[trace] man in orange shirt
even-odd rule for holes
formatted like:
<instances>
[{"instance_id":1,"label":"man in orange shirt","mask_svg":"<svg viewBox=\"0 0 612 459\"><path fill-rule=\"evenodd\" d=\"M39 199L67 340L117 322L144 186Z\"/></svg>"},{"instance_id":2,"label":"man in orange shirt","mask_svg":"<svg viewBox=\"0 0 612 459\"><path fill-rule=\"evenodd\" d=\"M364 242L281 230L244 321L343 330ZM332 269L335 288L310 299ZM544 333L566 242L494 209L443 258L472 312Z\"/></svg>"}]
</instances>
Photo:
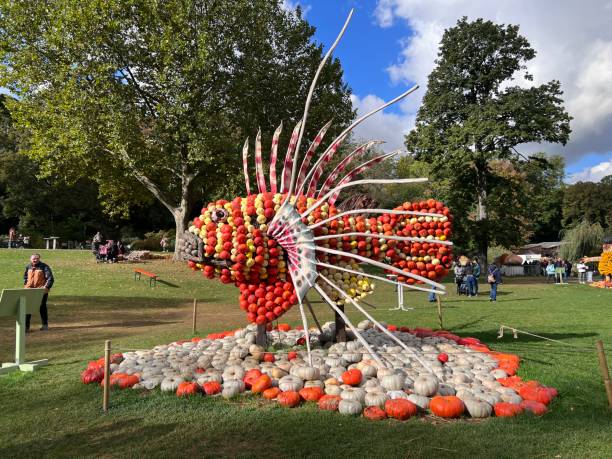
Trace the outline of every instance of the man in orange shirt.
<instances>
[{"instance_id":1,"label":"man in orange shirt","mask_svg":"<svg viewBox=\"0 0 612 459\"><path fill-rule=\"evenodd\" d=\"M40 261L40 254L36 253L31 255L30 262L27 266L24 273L24 288L44 288L45 292L40 307L40 312L42 324L41 331L48 330L48 316L47 305L48 293L54 282L54 278L50 267ZM26 314L26 332L30 331L31 314Z\"/></svg>"}]
</instances>

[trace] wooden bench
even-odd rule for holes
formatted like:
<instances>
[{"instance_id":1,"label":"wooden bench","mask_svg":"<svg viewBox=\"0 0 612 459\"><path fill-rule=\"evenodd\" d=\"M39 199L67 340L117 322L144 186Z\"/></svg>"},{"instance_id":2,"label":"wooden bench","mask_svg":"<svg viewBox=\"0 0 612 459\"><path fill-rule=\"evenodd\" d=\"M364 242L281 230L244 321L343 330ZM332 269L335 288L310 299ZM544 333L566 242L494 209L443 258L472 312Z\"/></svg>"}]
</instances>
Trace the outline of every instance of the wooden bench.
<instances>
[{"instance_id":1,"label":"wooden bench","mask_svg":"<svg viewBox=\"0 0 612 459\"><path fill-rule=\"evenodd\" d=\"M135 280L139 280L141 279L141 275L143 275L149 278L149 283L150 287L156 285L157 277L159 277L155 274L138 268L134 270L134 278Z\"/></svg>"}]
</instances>

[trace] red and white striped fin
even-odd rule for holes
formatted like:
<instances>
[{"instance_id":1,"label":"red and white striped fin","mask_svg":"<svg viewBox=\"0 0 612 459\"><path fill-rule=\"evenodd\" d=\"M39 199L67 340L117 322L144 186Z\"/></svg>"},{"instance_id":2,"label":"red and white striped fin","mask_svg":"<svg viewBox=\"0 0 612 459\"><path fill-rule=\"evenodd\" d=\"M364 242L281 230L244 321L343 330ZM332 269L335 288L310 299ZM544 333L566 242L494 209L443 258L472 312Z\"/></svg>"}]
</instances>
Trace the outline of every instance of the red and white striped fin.
<instances>
[{"instance_id":1,"label":"red and white striped fin","mask_svg":"<svg viewBox=\"0 0 612 459\"><path fill-rule=\"evenodd\" d=\"M337 143L341 142L354 128L376 113L393 104L404 98L413 92L417 90L419 86L416 85L405 92L367 113L356 120L348 127L341 132L338 136L330 145L308 173L304 182L303 185L317 172L319 164L322 162L322 159L327 157L327 155L332 148L337 148ZM295 194L297 195L302 194L303 189L299 189ZM314 186L316 189L316 182ZM310 190L310 184L308 188Z\"/></svg>"},{"instance_id":2,"label":"red and white striped fin","mask_svg":"<svg viewBox=\"0 0 612 459\"><path fill-rule=\"evenodd\" d=\"M331 172L318 193L318 197L325 193L331 186L337 178L340 173L344 172L348 165L353 159L362 154L374 145L384 143L383 141L370 141L365 143L358 147L341 161L335 169Z\"/></svg>"},{"instance_id":3,"label":"red and white striped fin","mask_svg":"<svg viewBox=\"0 0 612 459\"><path fill-rule=\"evenodd\" d=\"M243 169L245 180L246 191L247 195L250 195L250 186L248 168L248 137L245 141L243 148L242 155L243 165Z\"/></svg>"},{"instance_id":4,"label":"red and white striped fin","mask_svg":"<svg viewBox=\"0 0 612 459\"><path fill-rule=\"evenodd\" d=\"M273 136L270 157L269 173L270 175L270 184L271 192L276 194L277 190L276 169L277 154L279 139L282 129L283 125L281 120L280 125L276 129Z\"/></svg>"},{"instance_id":5,"label":"red and white striped fin","mask_svg":"<svg viewBox=\"0 0 612 459\"><path fill-rule=\"evenodd\" d=\"M292 133L287 152L285 157L284 164L281 181L281 193L288 191L289 183L290 185L292 171L293 161L293 153L296 146L299 135L301 125L302 121L300 120L296 125Z\"/></svg>"},{"instance_id":6,"label":"red and white striped fin","mask_svg":"<svg viewBox=\"0 0 612 459\"><path fill-rule=\"evenodd\" d=\"M351 181L357 175L388 158L395 156L398 152L393 152L387 154L381 155L370 160L362 164L347 174L337 185L342 185ZM329 200L330 205L334 204L339 194L339 191L333 194L332 194Z\"/></svg>"},{"instance_id":7,"label":"red and white striped fin","mask_svg":"<svg viewBox=\"0 0 612 459\"><path fill-rule=\"evenodd\" d=\"M261 129L259 129L256 137L255 146L255 156L256 176L257 184L259 193L263 193L267 192L265 179L263 169L262 155L261 136Z\"/></svg>"},{"instance_id":8,"label":"red and white striped fin","mask_svg":"<svg viewBox=\"0 0 612 459\"><path fill-rule=\"evenodd\" d=\"M322 127L313 141L305 155L299 170L298 177L296 184L296 189L300 188L305 178L309 164L317 148L321 143L326 132L331 125L332 121L331 119L329 122Z\"/></svg>"},{"instance_id":9,"label":"red and white striped fin","mask_svg":"<svg viewBox=\"0 0 612 459\"><path fill-rule=\"evenodd\" d=\"M314 196L318 182L323 173L324 167L331 159L337 150L344 139L344 136L335 142L318 161L313 174L307 187L306 196Z\"/></svg>"}]
</instances>

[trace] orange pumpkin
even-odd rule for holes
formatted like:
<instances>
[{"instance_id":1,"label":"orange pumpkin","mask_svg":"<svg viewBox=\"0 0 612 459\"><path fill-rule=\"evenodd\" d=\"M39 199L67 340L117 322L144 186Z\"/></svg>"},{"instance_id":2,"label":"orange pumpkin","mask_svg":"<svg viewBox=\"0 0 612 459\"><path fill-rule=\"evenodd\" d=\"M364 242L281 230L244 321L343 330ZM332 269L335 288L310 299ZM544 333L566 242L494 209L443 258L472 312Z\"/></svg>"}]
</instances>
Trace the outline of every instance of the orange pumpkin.
<instances>
[{"instance_id":1,"label":"orange pumpkin","mask_svg":"<svg viewBox=\"0 0 612 459\"><path fill-rule=\"evenodd\" d=\"M199 391L199 386L194 382L181 382L178 387L176 393L177 397L187 397L197 395Z\"/></svg>"},{"instance_id":2,"label":"orange pumpkin","mask_svg":"<svg viewBox=\"0 0 612 459\"><path fill-rule=\"evenodd\" d=\"M546 405L537 401L529 400L523 400L520 405L524 410L532 413L537 416L540 416L546 413L548 409L547 409Z\"/></svg>"},{"instance_id":3,"label":"orange pumpkin","mask_svg":"<svg viewBox=\"0 0 612 459\"><path fill-rule=\"evenodd\" d=\"M263 374L255 380L252 383L251 387L251 391L256 394L261 393L265 390L270 388L272 385L272 380L267 374Z\"/></svg>"},{"instance_id":4,"label":"orange pumpkin","mask_svg":"<svg viewBox=\"0 0 612 459\"><path fill-rule=\"evenodd\" d=\"M263 357L263 361L272 363L273 362L276 360L274 354L272 353L266 352L268 353L264 353Z\"/></svg>"},{"instance_id":5,"label":"orange pumpkin","mask_svg":"<svg viewBox=\"0 0 612 459\"><path fill-rule=\"evenodd\" d=\"M388 416L387 415L384 410L377 406L370 406L365 408L363 412L363 416L371 420L380 420L384 419Z\"/></svg>"},{"instance_id":6,"label":"orange pumpkin","mask_svg":"<svg viewBox=\"0 0 612 459\"><path fill-rule=\"evenodd\" d=\"M291 326L290 325L285 323L280 323L282 324L278 324L278 330L283 332L287 332L291 330Z\"/></svg>"},{"instance_id":7,"label":"orange pumpkin","mask_svg":"<svg viewBox=\"0 0 612 459\"><path fill-rule=\"evenodd\" d=\"M277 396L282 392L278 387L274 387L264 390L262 394L265 399L271 400L278 397Z\"/></svg>"},{"instance_id":8,"label":"orange pumpkin","mask_svg":"<svg viewBox=\"0 0 612 459\"><path fill-rule=\"evenodd\" d=\"M341 398L340 396L326 394L321 397L318 402L319 409L329 411L337 411Z\"/></svg>"},{"instance_id":9,"label":"orange pumpkin","mask_svg":"<svg viewBox=\"0 0 612 459\"><path fill-rule=\"evenodd\" d=\"M323 390L319 387L305 387L299 391L300 396L306 401L317 402L324 394Z\"/></svg>"},{"instance_id":10,"label":"orange pumpkin","mask_svg":"<svg viewBox=\"0 0 612 459\"><path fill-rule=\"evenodd\" d=\"M355 368L345 371L342 375L342 380L344 384L347 384L352 386L356 386L360 384L362 380L363 376L361 371Z\"/></svg>"},{"instance_id":11,"label":"orange pumpkin","mask_svg":"<svg viewBox=\"0 0 612 459\"><path fill-rule=\"evenodd\" d=\"M518 393L523 399L528 400L535 401L547 405L550 403L553 397L547 389L543 387L537 387L526 385L519 389Z\"/></svg>"},{"instance_id":12,"label":"orange pumpkin","mask_svg":"<svg viewBox=\"0 0 612 459\"><path fill-rule=\"evenodd\" d=\"M433 414L445 418L456 418L461 416L465 408L462 400L455 396L436 396L431 399L429 407Z\"/></svg>"},{"instance_id":13,"label":"orange pumpkin","mask_svg":"<svg viewBox=\"0 0 612 459\"><path fill-rule=\"evenodd\" d=\"M408 400L399 398L397 399L393 399L385 401L385 411L388 416L401 420L405 420L412 416L415 416L417 413L417 406L413 403Z\"/></svg>"},{"instance_id":14,"label":"orange pumpkin","mask_svg":"<svg viewBox=\"0 0 612 459\"><path fill-rule=\"evenodd\" d=\"M246 389L250 389L254 381L262 375L262 372L258 369L252 369L247 371L243 379L243 381L245 384Z\"/></svg>"},{"instance_id":15,"label":"orange pumpkin","mask_svg":"<svg viewBox=\"0 0 612 459\"><path fill-rule=\"evenodd\" d=\"M296 406L300 404L301 398L298 392L294 391L287 391L285 392L281 392L277 397L278 403L282 406L291 408Z\"/></svg>"},{"instance_id":16,"label":"orange pumpkin","mask_svg":"<svg viewBox=\"0 0 612 459\"><path fill-rule=\"evenodd\" d=\"M221 385L219 382L215 381L209 381L205 383L204 383L202 387L206 395L213 395L221 393L222 389Z\"/></svg>"},{"instance_id":17,"label":"orange pumpkin","mask_svg":"<svg viewBox=\"0 0 612 459\"><path fill-rule=\"evenodd\" d=\"M494 412L497 417L512 417L522 413L524 408L519 404L515 404L506 402L499 402L494 405Z\"/></svg>"}]
</instances>

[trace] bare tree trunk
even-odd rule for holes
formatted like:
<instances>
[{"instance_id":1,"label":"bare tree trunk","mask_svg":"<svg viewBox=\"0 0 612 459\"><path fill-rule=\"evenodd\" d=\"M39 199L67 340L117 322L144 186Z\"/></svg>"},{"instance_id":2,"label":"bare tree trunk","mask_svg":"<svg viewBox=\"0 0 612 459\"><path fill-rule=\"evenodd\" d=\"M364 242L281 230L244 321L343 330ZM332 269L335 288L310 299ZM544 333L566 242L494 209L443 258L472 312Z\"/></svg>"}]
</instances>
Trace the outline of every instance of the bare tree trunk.
<instances>
[{"instance_id":1,"label":"bare tree trunk","mask_svg":"<svg viewBox=\"0 0 612 459\"><path fill-rule=\"evenodd\" d=\"M488 264L487 254L488 250L488 233L487 229L481 227L487 225L486 194L486 190L482 189L478 191L477 219L480 223L482 232L481 233L478 242L478 256L479 262L483 268L483 271L487 270Z\"/></svg>"},{"instance_id":2,"label":"bare tree trunk","mask_svg":"<svg viewBox=\"0 0 612 459\"><path fill-rule=\"evenodd\" d=\"M477 164L477 214L476 219L479 223L478 234L478 242L477 240L479 264L480 262L483 267L483 271L487 269L488 263L487 257L488 247L487 211L486 200L487 200L486 181L486 163L482 164Z\"/></svg>"}]
</instances>

